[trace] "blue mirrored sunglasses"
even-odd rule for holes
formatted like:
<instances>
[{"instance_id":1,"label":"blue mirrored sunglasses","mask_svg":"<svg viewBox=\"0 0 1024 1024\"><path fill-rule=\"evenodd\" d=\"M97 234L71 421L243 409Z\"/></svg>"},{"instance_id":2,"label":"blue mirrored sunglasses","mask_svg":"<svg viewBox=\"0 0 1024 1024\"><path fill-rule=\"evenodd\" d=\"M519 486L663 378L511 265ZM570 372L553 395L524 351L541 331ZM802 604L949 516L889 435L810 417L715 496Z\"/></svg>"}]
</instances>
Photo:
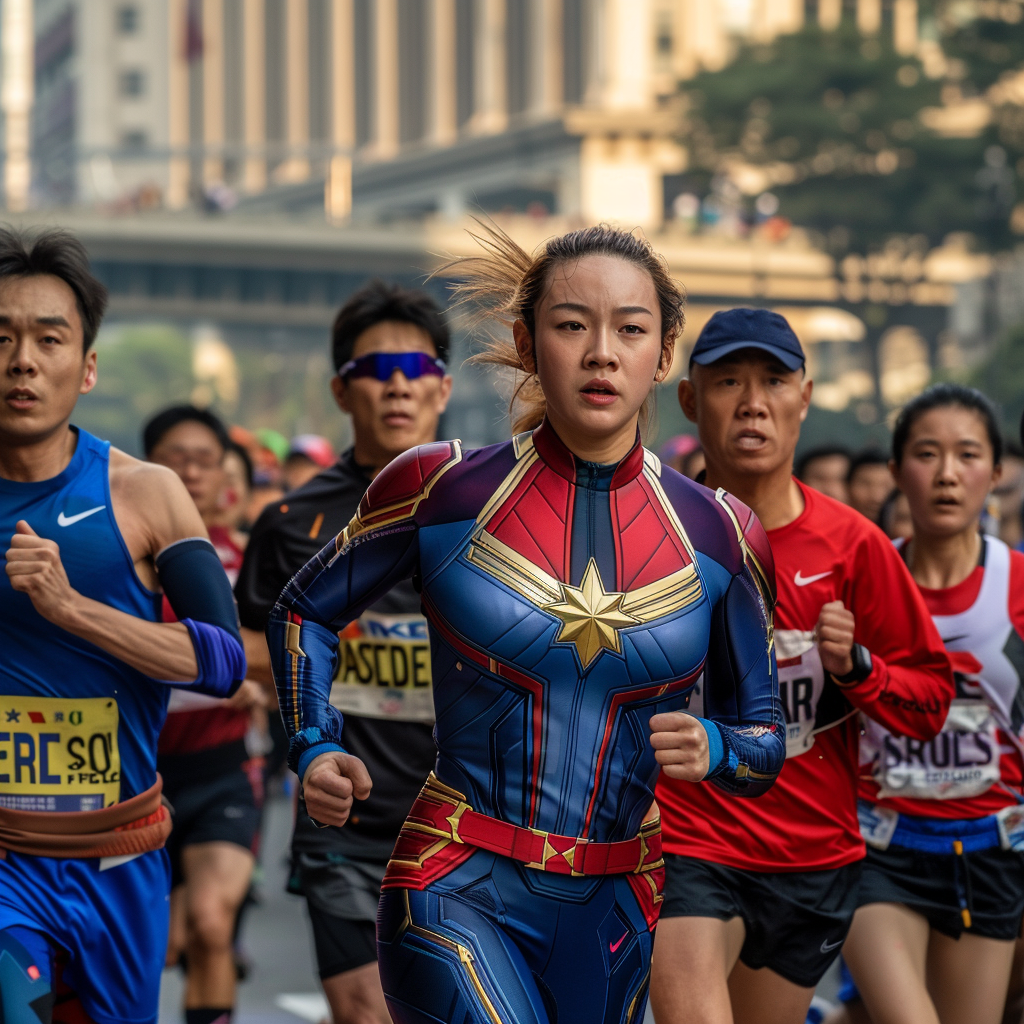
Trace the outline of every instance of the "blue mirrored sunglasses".
<instances>
[{"instance_id":1,"label":"blue mirrored sunglasses","mask_svg":"<svg viewBox=\"0 0 1024 1024\"><path fill-rule=\"evenodd\" d=\"M349 361L342 365L338 371L338 376L344 380L360 377L375 377L378 381L387 382L396 370L400 370L407 379L412 380L426 374L445 376L446 368L444 361L421 352L382 353L377 351Z\"/></svg>"}]
</instances>

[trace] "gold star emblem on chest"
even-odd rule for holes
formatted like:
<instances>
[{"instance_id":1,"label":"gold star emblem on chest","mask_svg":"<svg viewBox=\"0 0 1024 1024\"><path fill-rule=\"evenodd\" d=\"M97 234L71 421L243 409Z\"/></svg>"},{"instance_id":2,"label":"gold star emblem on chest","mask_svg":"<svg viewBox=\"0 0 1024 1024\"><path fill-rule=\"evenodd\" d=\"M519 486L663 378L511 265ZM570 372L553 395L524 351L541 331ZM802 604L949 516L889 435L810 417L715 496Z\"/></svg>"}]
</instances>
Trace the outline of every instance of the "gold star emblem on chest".
<instances>
[{"instance_id":1,"label":"gold star emblem on chest","mask_svg":"<svg viewBox=\"0 0 1024 1024\"><path fill-rule=\"evenodd\" d=\"M621 653L621 642L619 630L637 624L640 620L621 609L626 594L619 592L606 592L596 562L592 557L589 562L579 588L561 582L561 600L544 605L544 610L557 617L563 623L555 642L575 644L584 669L605 649Z\"/></svg>"}]
</instances>

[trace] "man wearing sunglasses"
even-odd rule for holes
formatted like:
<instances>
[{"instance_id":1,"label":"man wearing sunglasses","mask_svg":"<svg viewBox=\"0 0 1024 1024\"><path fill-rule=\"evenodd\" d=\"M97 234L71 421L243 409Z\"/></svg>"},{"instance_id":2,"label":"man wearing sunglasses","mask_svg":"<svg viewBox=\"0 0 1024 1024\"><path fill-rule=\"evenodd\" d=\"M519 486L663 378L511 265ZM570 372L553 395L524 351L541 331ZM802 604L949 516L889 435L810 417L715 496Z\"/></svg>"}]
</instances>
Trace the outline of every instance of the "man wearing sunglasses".
<instances>
[{"instance_id":1,"label":"man wearing sunglasses","mask_svg":"<svg viewBox=\"0 0 1024 1024\"><path fill-rule=\"evenodd\" d=\"M396 587L341 633L339 671L330 698L344 714L345 748L365 762L376 784L367 800L357 800L345 828L317 828L300 802L292 845L292 889L306 896L322 982L336 1024L390 1024L377 971L375 924L382 877L401 825L435 761L428 634L416 591L409 581ZM393 459L412 447L436 441L439 419L449 400L452 382L446 370L450 334L440 310L427 294L374 282L353 296L339 312L331 334L335 374L330 385L338 406L351 417L353 444L337 463L266 509L256 522L235 589L252 677L274 685L263 631L273 605L290 577L347 526L371 480Z\"/></svg>"}]
</instances>

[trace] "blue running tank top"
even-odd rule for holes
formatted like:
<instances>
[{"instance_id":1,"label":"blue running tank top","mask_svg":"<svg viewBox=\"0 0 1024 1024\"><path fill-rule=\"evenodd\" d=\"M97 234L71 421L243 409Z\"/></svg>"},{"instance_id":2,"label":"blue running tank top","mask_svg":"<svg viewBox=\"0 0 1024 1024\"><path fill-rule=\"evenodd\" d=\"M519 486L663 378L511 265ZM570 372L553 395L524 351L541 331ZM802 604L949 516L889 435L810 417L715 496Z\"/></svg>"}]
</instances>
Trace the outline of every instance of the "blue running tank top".
<instances>
[{"instance_id":1,"label":"blue running tank top","mask_svg":"<svg viewBox=\"0 0 1024 1024\"><path fill-rule=\"evenodd\" d=\"M100 809L143 792L154 784L157 740L166 714L168 688L90 643L52 624L36 611L28 596L14 590L5 571L0 574L0 807L44 811L83 811ZM85 596L142 619L160 621L160 596L142 584L113 514L109 483L109 444L77 429L77 447L69 464L57 477L37 482L18 482L0 478L0 542L6 552L18 520L25 520L39 536L56 541L71 587Z\"/></svg>"}]
</instances>

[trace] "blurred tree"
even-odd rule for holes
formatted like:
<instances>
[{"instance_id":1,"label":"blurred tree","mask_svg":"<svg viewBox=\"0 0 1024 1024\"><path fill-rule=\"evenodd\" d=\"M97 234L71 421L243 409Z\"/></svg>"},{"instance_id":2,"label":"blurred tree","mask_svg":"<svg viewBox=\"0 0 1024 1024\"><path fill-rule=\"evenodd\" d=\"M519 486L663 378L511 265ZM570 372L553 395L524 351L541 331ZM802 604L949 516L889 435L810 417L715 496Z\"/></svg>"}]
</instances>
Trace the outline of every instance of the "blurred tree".
<instances>
[{"instance_id":1,"label":"blurred tree","mask_svg":"<svg viewBox=\"0 0 1024 1024\"><path fill-rule=\"evenodd\" d=\"M1024 64L1024 13L1016 0L1006 3L990 0L981 0L975 3L948 2L940 7L936 16L943 51L949 60L963 62L963 67L954 66L949 69L950 78L963 82L967 94L984 91Z\"/></svg>"},{"instance_id":2,"label":"blurred tree","mask_svg":"<svg viewBox=\"0 0 1024 1024\"><path fill-rule=\"evenodd\" d=\"M173 402L188 402L194 385L192 370L192 345L188 338L175 328L161 325L134 325L105 329L97 339L98 369L97 385L90 394L80 399L73 420L77 424L131 454L141 454L140 429L146 419L160 408Z\"/></svg>"},{"instance_id":3,"label":"blurred tree","mask_svg":"<svg viewBox=\"0 0 1024 1024\"><path fill-rule=\"evenodd\" d=\"M228 422L238 422L250 428L269 427L291 435L306 432L323 434L339 448L348 442L348 423L334 403L329 386L332 369L319 337L315 349L297 348L284 353L236 344L230 346L237 373L239 392L236 400L224 395L210 379L197 380L194 372L197 342L202 343L204 334L189 336L171 325L116 325L104 330L97 340L98 376L97 388L80 400L73 421L131 454L141 455L141 427L154 412L171 403L192 401L201 406L209 405Z\"/></svg>"},{"instance_id":4,"label":"blurred tree","mask_svg":"<svg viewBox=\"0 0 1024 1024\"><path fill-rule=\"evenodd\" d=\"M1015 439L1019 437L1022 410L1024 406L1024 324L1020 324L1005 333L1001 340L986 359L971 370L965 381L988 395L997 405L1001 413L1003 428L1008 438Z\"/></svg>"},{"instance_id":5,"label":"blurred tree","mask_svg":"<svg viewBox=\"0 0 1024 1024\"><path fill-rule=\"evenodd\" d=\"M738 183L748 194L763 186L779 198L778 214L819 233L832 252L875 250L893 235L919 236L921 243L936 244L952 231L971 231L987 249L1002 248L1013 241L1010 222L1016 195L1014 162L1024 154L1024 107L997 96L994 117L986 125L984 110L972 137L942 137L922 122L922 110L961 105L1009 77L1024 62L1024 23L1018 3L953 4L926 20L926 30L939 35L942 48L929 63L894 52L890 32L864 39L847 18L837 31L825 33L813 26L765 45L746 45L724 71L703 73L683 86L688 106L683 132L691 152L691 179L713 191L723 179Z\"/></svg>"}]
</instances>

